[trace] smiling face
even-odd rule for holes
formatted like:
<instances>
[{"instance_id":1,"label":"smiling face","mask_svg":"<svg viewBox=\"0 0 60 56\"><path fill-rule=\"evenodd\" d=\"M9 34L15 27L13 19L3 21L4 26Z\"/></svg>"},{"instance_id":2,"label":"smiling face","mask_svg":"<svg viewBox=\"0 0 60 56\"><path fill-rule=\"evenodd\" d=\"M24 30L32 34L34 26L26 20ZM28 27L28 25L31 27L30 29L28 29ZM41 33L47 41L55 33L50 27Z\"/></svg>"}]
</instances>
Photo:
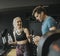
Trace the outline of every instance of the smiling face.
<instances>
[{"instance_id":1,"label":"smiling face","mask_svg":"<svg viewBox=\"0 0 60 56\"><path fill-rule=\"evenodd\" d=\"M22 21L20 17L16 17L13 21L13 25L15 29L19 29L22 28Z\"/></svg>"},{"instance_id":2,"label":"smiling face","mask_svg":"<svg viewBox=\"0 0 60 56\"><path fill-rule=\"evenodd\" d=\"M40 22L44 20L45 16L44 12L41 12L40 14L36 12L35 12L34 16L36 19L36 20L40 21Z\"/></svg>"},{"instance_id":3,"label":"smiling face","mask_svg":"<svg viewBox=\"0 0 60 56\"><path fill-rule=\"evenodd\" d=\"M16 28L18 29L22 27L22 20L20 18L16 20Z\"/></svg>"}]
</instances>

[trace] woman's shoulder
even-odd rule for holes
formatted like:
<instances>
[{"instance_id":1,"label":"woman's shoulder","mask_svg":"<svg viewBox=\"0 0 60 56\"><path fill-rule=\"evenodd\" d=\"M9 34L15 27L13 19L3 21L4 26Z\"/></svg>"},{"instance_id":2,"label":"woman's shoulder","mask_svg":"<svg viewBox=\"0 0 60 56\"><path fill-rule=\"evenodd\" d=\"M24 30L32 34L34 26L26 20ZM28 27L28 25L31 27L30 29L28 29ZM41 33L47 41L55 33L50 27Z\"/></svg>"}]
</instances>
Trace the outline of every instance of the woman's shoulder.
<instances>
[{"instance_id":1,"label":"woman's shoulder","mask_svg":"<svg viewBox=\"0 0 60 56\"><path fill-rule=\"evenodd\" d=\"M23 31L26 32L28 31L28 28L23 28Z\"/></svg>"},{"instance_id":2,"label":"woman's shoulder","mask_svg":"<svg viewBox=\"0 0 60 56\"><path fill-rule=\"evenodd\" d=\"M23 31L28 30L28 28L23 28Z\"/></svg>"}]
</instances>

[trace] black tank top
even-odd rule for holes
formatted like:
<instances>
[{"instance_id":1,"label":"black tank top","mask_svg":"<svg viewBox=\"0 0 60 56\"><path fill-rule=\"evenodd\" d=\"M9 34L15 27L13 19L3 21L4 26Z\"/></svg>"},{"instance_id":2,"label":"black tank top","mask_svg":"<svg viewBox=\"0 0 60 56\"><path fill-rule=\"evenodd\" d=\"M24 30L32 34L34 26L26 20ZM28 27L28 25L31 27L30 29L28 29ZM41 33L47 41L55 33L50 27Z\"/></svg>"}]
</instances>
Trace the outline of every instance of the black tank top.
<instances>
[{"instance_id":1,"label":"black tank top","mask_svg":"<svg viewBox=\"0 0 60 56\"><path fill-rule=\"evenodd\" d=\"M26 40L27 38L25 33L24 32L23 30L22 33L19 35L16 34L18 33L15 34L16 38L17 41Z\"/></svg>"}]
</instances>

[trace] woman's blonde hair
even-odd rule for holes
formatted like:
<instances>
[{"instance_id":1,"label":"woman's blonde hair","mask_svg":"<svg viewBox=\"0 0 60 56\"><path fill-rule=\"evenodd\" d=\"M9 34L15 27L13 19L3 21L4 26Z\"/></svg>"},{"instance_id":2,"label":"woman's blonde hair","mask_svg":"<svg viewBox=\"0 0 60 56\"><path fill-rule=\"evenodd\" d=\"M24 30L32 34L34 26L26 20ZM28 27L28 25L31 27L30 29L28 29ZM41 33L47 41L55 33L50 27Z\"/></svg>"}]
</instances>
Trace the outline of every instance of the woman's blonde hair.
<instances>
[{"instance_id":1,"label":"woman's blonde hair","mask_svg":"<svg viewBox=\"0 0 60 56\"><path fill-rule=\"evenodd\" d=\"M16 22L19 18L22 22L21 17L15 17L13 20L13 26L15 31L16 27Z\"/></svg>"}]
</instances>

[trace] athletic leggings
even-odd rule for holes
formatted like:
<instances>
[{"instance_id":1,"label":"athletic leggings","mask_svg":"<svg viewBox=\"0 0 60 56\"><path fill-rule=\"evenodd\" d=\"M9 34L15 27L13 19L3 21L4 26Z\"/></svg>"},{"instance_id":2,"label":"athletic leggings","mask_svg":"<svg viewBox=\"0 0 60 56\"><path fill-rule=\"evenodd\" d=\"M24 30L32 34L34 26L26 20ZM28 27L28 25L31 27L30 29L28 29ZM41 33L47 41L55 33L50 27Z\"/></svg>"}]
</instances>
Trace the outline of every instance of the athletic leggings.
<instances>
[{"instance_id":1,"label":"athletic leggings","mask_svg":"<svg viewBox=\"0 0 60 56\"><path fill-rule=\"evenodd\" d=\"M29 52L28 49L27 44L17 44L16 49L16 56L29 56Z\"/></svg>"}]
</instances>

